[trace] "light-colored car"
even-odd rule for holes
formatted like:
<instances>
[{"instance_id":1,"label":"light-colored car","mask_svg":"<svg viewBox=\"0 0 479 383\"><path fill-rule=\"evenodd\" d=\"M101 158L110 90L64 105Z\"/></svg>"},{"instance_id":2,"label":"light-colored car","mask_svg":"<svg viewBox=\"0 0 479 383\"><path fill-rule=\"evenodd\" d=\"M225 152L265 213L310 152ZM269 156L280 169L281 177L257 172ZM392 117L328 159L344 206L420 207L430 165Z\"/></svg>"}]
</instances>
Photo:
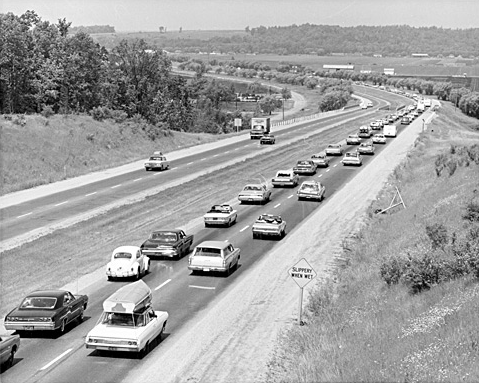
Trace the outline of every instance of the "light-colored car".
<instances>
[{"instance_id":1,"label":"light-colored car","mask_svg":"<svg viewBox=\"0 0 479 383\"><path fill-rule=\"evenodd\" d=\"M371 129L375 130L379 130L381 127L380 123L377 121L373 121L369 123L371 124L370 125Z\"/></svg>"},{"instance_id":2,"label":"light-colored car","mask_svg":"<svg viewBox=\"0 0 479 383\"><path fill-rule=\"evenodd\" d=\"M238 267L240 256L240 249L235 247L228 241L204 241L197 246L192 254L190 255L188 269L194 272L198 271L209 272L220 272L228 275Z\"/></svg>"},{"instance_id":3,"label":"light-colored car","mask_svg":"<svg viewBox=\"0 0 479 383\"><path fill-rule=\"evenodd\" d=\"M326 155L331 156L335 155L339 155L339 156L343 154L343 150L341 144L329 144L325 150Z\"/></svg>"},{"instance_id":4,"label":"light-colored car","mask_svg":"<svg viewBox=\"0 0 479 383\"><path fill-rule=\"evenodd\" d=\"M358 134L350 134L346 139L346 144L349 145L358 145L361 143L361 139Z\"/></svg>"},{"instance_id":5,"label":"light-colored car","mask_svg":"<svg viewBox=\"0 0 479 383\"><path fill-rule=\"evenodd\" d=\"M367 107L373 107L373 103L370 101L367 102Z\"/></svg>"},{"instance_id":6,"label":"light-colored car","mask_svg":"<svg viewBox=\"0 0 479 383\"><path fill-rule=\"evenodd\" d=\"M16 352L20 349L20 336L17 334L0 334L0 365L8 368L13 366L14 361Z\"/></svg>"},{"instance_id":7,"label":"light-colored car","mask_svg":"<svg viewBox=\"0 0 479 383\"><path fill-rule=\"evenodd\" d=\"M365 138L369 139L372 135L372 129L368 126L361 126L358 131L358 136L361 138Z\"/></svg>"},{"instance_id":8,"label":"light-colored car","mask_svg":"<svg viewBox=\"0 0 479 383\"><path fill-rule=\"evenodd\" d=\"M156 151L151 155L147 161L145 161L144 166L146 171L153 170L164 170L169 169L170 163L162 153L158 151Z\"/></svg>"},{"instance_id":9,"label":"light-colored car","mask_svg":"<svg viewBox=\"0 0 479 383\"><path fill-rule=\"evenodd\" d=\"M299 160L296 165L293 169L294 173L299 174L311 175L316 173L317 167L317 165L311 160Z\"/></svg>"},{"instance_id":10,"label":"light-colored car","mask_svg":"<svg viewBox=\"0 0 479 383\"><path fill-rule=\"evenodd\" d=\"M210 210L204 215L204 221L205 227L215 225L230 226L237 222L237 210L234 210L230 205L226 204L221 205L216 205L212 206Z\"/></svg>"},{"instance_id":11,"label":"light-colored car","mask_svg":"<svg viewBox=\"0 0 479 383\"><path fill-rule=\"evenodd\" d=\"M273 236L281 238L285 237L286 229L286 221L282 219L280 215L265 214L261 214L256 220L252 227L253 239L260 238L264 236Z\"/></svg>"},{"instance_id":12,"label":"light-colored car","mask_svg":"<svg viewBox=\"0 0 479 383\"><path fill-rule=\"evenodd\" d=\"M273 187L294 187L298 185L299 183L299 176L291 169L287 170L279 170L276 174L276 176L271 180Z\"/></svg>"},{"instance_id":13,"label":"light-colored car","mask_svg":"<svg viewBox=\"0 0 479 383\"><path fill-rule=\"evenodd\" d=\"M314 154L311 156L311 160L315 163L317 167L328 167L330 162L330 160L323 151L320 153Z\"/></svg>"},{"instance_id":14,"label":"light-colored car","mask_svg":"<svg viewBox=\"0 0 479 383\"><path fill-rule=\"evenodd\" d=\"M248 202L253 202L266 203L270 200L272 192L270 186L266 183L252 183L244 186L243 190L238 194L238 199L241 203Z\"/></svg>"},{"instance_id":15,"label":"light-colored car","mask_svg":"<svg viewBox=\"0 0 479 383\"><path fill-rule=\"evenodd\" d=\"M104 311L96 325L86 336L85 343L87 349L110 351L131 352L139 353L143 356L149 352L152 345L160 341L165 329L169 314L165 311L155 311L151 306L152 294L150 289L143 281L139 281L125 285L110 296L103 304Z\"/></svg>"},{"instance_id":16,"label":"light-colored car","mask_svg":"<svg viewBox=\"0 0 479 383\"><path fill-rule=\"evenodd\" d=\"M347 165L352 165L361 166L362 164L362 158L360 153L356 152L347 152L344 156L341 162L346 166Z\"/></svg>"},{"instance_id":17,"label":"light-colored car","mask_svg":"<svg viewBox=\"0 0 479 383\"><path fill-rule=\"evenodd\" d=\"M363 109L367 109L368 106L366 106L368 105L364 102L360 104L360 108Z\"/></svg>"},{"instance_id":18,"label":"light-colored car","mask_svg":"<svg viewBox=\"0 0 479 383\"><path fill-rule=\"evenodd\" d=\"M357 149L358 153L363 154L368 154L373 155L375 151L375 148L372 142L370 141L365 142L361 143Z\"/></svg>"},{"instance_id":19,"label":"light-colored car","mask_svg":"<svg viewBox=\"0 0 479 383\"><path fill-rule=\"evenodd\" d=\"M313 199L321 201L324 199L325 190L325 186L320 183L320 182L312 180L304 181L300 187L297 192L298 200L307 199Z\"/></svg>"},{"instance_id":20,"label":"light-colored car","mask_svg":"<svg viewBox=\"0 0 479 383\"><path fill-rule=\"evenodd\" d=\"M139 246L120 246L113 251L110 262L107 264L106 273L108 280L112 280L114 278L129 278L133 277L139 279L142 275L146 275L149 271L150 261L149 257L143 254Z\"/></svg>"},{"instance_id":21,"label":"light-colored car","mask_svg":"<svg viewBox=\"0 0 479 383\"><path fill-rule=\"evenodd\" d=\"M385 134L375 134L372 139L373 144L386 144L387 139L386 138L384 135Z\"/></svg>"}]
</instances>

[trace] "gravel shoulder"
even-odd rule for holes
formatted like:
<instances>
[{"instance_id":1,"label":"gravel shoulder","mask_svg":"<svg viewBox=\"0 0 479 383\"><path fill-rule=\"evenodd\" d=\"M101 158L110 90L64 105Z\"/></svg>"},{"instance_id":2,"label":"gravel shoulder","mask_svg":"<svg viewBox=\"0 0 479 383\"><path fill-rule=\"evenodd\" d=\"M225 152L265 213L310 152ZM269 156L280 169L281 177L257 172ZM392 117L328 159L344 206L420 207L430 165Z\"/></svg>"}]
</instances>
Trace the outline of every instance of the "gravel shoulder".
<instances>
[{"instance_id":1,"label":"gravel shoulder","mask_svg":"<svg viewBox=\"0 0 479 383\"><path fill-rule=\"evenodd\" d=\"M124 378L124 382L142 382L156 381L161 376L162 382L210 382L214 381L229 382L257 382L266 381L268 366L279 334L290 326L296 325L299 289L287 272L300 258L306 258L318 274L317 279L305 288L305 294L324 278L334 263L335 254L339 254L341 241L359 226L367 208L384 186L390 174L405 157L422 129L421 123L417 121L410 125L396 138L366 167L338 192L326 200L318 211L292 232L272 251L264 256L255 267L243 273L236 283L228 289L187 324L180 333L171 335L145 359L141 365Z\"/></svg>"}]
</instances>

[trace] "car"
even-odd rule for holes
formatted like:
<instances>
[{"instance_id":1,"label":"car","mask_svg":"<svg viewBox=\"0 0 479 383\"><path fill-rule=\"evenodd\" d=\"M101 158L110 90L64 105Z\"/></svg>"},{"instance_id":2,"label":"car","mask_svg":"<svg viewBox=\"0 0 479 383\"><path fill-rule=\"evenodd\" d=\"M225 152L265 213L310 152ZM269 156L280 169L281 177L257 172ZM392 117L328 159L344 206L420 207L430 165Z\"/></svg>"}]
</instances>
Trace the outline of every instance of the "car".
<instances>
[{"instance_id":1,"label":"car","mask_svg":"<svg viewBox=\"0 0 479 383\"><path fill-rule=\"evenodd\" d=\"M375 150L373 143L371 141L368 141L361 143L357 149L357 152L361 154L369 154L373 155Z\"/></svg>"},{"instance_id":2,"label":"car","mask_svg":"<svg viewBox=\"0 0 479 383\"><path fill-rule=\"evenodd\" d=\"M317 165L311 160L299 160L296 165L293 169L294 173L302 175L303 174L310 175L315 174L317 169Z\"/></svg>"},{"instance_id":3,"label":"car","mask_svg":"<svg viewBox=\"0 0 479 383\"><path fill-rule=\"evenodd\" d=\"M311 180L309 181L304 181L300 187L297 192L298 200L307 199L313 199L321 201L324 199L325 190L325 186L320 183L321 182Z\"/></svg>"},{"instance_id":4,"label":"car","mask_svg":"<svg viewBox=\"0 0 479 383\"><path fill-rule=\"evenodd\" d=\"M374 121L370 122L370 128L374 130L379 130L381 127L380 123L377 121Z\"/></svg>"},{"instance_id":5,"label":"car","mask_svg":"<svg viewBox=\"0 0 479 383\"><path fill-rule=\"evenodd\" d=\"M67 325L76 321L80 323L83 321L83 316L88 304L88 295L74 295L70 292L65 290L40 290L32 292L25 297L19 306L11 311L5 316L4 325L6 330L25 331L25 332L38 331L57 331L61 333L65 332Z\"/></svg>"},{"instance_id":6,"label":"car","mask_svg":"<svg viewBox=\"0 0 479 383\"><path fill-rule=\"evenodd\" d=\"M20 335L16 334L0 334L0 365L8 368L13 366L14 361L16 352L20 349Z\"/></svg>"},{"instance_id":7,"label":"car","mask_svg":"<svg viewBox=\"0 0 479 383\"><path fill-rule=\"evenodd\" d=\"M235 247L228 241L205 241L196 246L188 261L188 269L194 273L198 271L209 272L219 272L224 274L227 276L238 267L240 258L240 249Z\"/></svg>"},{"instance_id":8,"label":"car","mask_svg":"<svg viewBox=\"0 0 479 383\"><path fill-rule=\"evenodd\" d=\"M237 219L237 210L234 210L230 205L226 204L216 205L212 206L208 212L204 216L204 224L206 228L213 225L219 225L228 227L236 223Z\"/></svg>"},{"instance_id":9,"label":"car","mask_svg":"<svg viewBox=\"0 0 479 383\"><path fill-rule=\"evenodd\" d=\"M330 160L323 151L319 153L311 155L311 160L315 163L317 167L328 167L329 165Z\"/></svg>"},{"instance_id":10,"label":"car","mask_svg":"<svg viewBox=\"0 0 479 383\"><path fill-rule=\"evenodd\" d=\"M362 158L360 153L356 152L346 152L341 162L346 166L347 165L352 165L361 166L362 164Z\"/></svg>"},{"instance_id":11,"label":"car","mask_svg":"<svg viewBox=\"0 0 479 383\"><path fill-rule=\"evenodd\" d=\"M384 135L385 134L375 134L372 139L373 144L386 144L387 139L386 138Z\"/></svg>"},{"instance_id":12,"label":"car","mask_svg":"<svg viewBox=\"0 0 479 383\"><path fill-rule=\"evenodd\" d=\"M258 202L263 204L269 201L272 193L271 188L267 183L251 183L244 186L242 190L238 195L238 199L240 203L251 202Z\"/></svg>"},{"instance_id":13,"label":"car","mask_svg":"<svg viewBox=\"0 0 479 383\"><path fill-rule=\"evenodd\" d=\"M341 144L329 144L325 150L326 155L331 156L336 155L334 156L339 155L339 156L343 154L343 150Z\"/></svg>"},{"instance_id":14,"label":"car","mask_svg":"<svg viewBox=\"0 0 479 383\"><path fill-rule=\"evenodd\" d=\"M373 103L370 101L367 102L367 107L373 107Z\"/></svg>"},{"instance_id":15,"label":"car","mask_svg":"<svg viewBox=\"0 0 479 383\"><path fill-rule=\"evenodd\" d=\"M364 103L364 102L360 104L360 108L363 109L367 109L367 107L368 107L366 103Z\"/></svg>"},{"instance_id":16,"label":"car","mask_svg":"<svg viewBox=\"0 0 479 383\"><path fill-rule=\"evenodd\" d=\"M150 261L149 257L142 252L139 246L119 246L112 253L110 261L106 267L107 280L112 280L118 278L131 278L140 279L142 275L146 275L149 271Z\"/></svg>"},{"instance_id":17,"label":"car","mask_svg":"<svg viewBox=\"0 0 479 383\"><path fill-rule=\"evenodd\" d=\"M144 164L145 169L146 171L155 170L165 170L169 169L170 163L163 154L159 151L155 151Z\"/></svg>"},{"instance_id":18,"label":"car","mask_svg":"<svg viewBox=\"0 0 479 383\"><path fill-rule=\"evenodd\" d=\"M142 253L151 258L156 257L164 257L176 259L179 259L190 252L190 249L194 239L194 234L187 234L181 229L166 229L164 230L156 230L151 233L148 238L140 247Z\"/></svg>"},{"instance_id":19,"label":"car","mask_svg":"<svg viewBox=\"0 0 479 383\"><path fill-rule=\"evenodd\" d=\"M253 239L261 238L264 236L268 237L273 236L281 238L285 237L286 231L286 221L282 219L280 215L265 214L261 214L254 223L252 227Z\"/></svg>"},{"instance_id":20,"label":"car","mask_svg":"<svg viewBox=\"0 0 479 383\"><path fill-rule=\"evenodd\" d=\"M350 134L346 139L346 144L349 145L358 145L361 143L361 139L358 134Z\"/></svg>"},{"instance_id":21,"label":"car","mask_svg":"<svg viewBox=\"0 0 479 383\"><path fill-rule=\"evenodd\" d=\"M368 126L364 125L366 126L362 126L359 128L358 135L361 138L365 138L369 139L372 135L372 129ZM378 129L380 129L379 127Z\"/></svg>"},{"instance_id":22,"label":"car","mask_svg":"<svg viewBox=\"0 0 479 383\"><path fill-rule=\"evenodd\" d=\"M165 311L155 311L152 306L152 291L143 281L139 280L121 287L103 302L103 312L95 326L85 337L85 348L101 351L116 352L114 351L136 353L142 356L146 355L154 344L160 341L165 330L169 314Z\"/></svg>"},{"instance_id":23,"label":"car","mask_svg":"<svg viewBox=\"0 0 479 383\"><path fill-rule=\"evenodd\" d=\"M280 170L276 173L275 177L271 180L273 187L287 187L285 186L293 187L297 186L299 183L299 176L291 169L287 170Z\"/></svg>"},{"instance_id":24,"label":"car","mask_svg":"<svg viewBox=\"0 0 479 383\"><path fill-rule=\"evenodd\" d=\"M263 133L265 134L260 138L260 143L261 145L268 144L275 144L275 136L271 134L267 133Z\"/></svg>"},{"instance_id":25,"label":"car","mask_svg":"<svg viewBox=\"0 0 479 383\"><path fill-rule=\"evenodd\" d=\"M405 116L403 118L402 116L401 123L403 125L407 125L411 123L409 122L411 122L409 117Z\"/></svg>"}]
</instances>

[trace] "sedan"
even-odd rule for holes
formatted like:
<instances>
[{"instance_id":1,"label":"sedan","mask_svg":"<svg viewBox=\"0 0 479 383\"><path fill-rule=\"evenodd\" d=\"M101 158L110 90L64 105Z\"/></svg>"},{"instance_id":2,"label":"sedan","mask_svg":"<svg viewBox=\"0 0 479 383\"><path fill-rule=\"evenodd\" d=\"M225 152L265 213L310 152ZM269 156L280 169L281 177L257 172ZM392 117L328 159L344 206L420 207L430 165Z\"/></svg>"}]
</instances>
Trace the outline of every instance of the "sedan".
<instances>
[{"instance_id":1,"label":"sedan","mask_svg":"<svg viewBox=\"0 0 479 383\"><path fill-rule=\"evenodd\" d=\"M343 154L343 150L341 144L329 144L325 150L326 155L330 156L335 155L341 155Z\"/></svg>"},{"instance_id":2,"label":"sedan","mask_svg":"<svg viewBox=\"0 0 479 383\"><path fill-rule=\"evenodd\" d=\"M329 165L330 160L323 151L320 153L312 155L311 160L315 163L317 167L328 167Z\"/></svg>"},{"instance_id":3,"label":"sedan","mask_svg":"<svg viewBox=\"0 0 479 383\"><path fill-rule=\"evenodd\" d=\"M346 139L346 144L349 145L358 145L361 143L361 139L358 134L350 134Z\"/></svg>"},{"instance_id":4,"label":"sedan","mask_svg":"<svg viewBox=\"0 0 479 383\"><path fill-rule=\"evenodd\" d=\"M0 337L0 365L8 368L12 366L14 362L15 353L17 352L20 346L20 336L17 334L7 335L9 334L2 334Z\"/></svg>"},{"instance_id":5,"label":"sedan","mask_svg":"<svg viewBox=\"0 0 479 383\"><path fill-rule=\"evenodd\" d=\"M384 134L375 134L372 139L373 144L386 144L386 140L387 140Z\"/></svg>"},{"instance_id":6,"label":"sedan","mask_svg":"<svg viewBox=\"0 0 479 383\"><path fill-rule=\"evenodd\" d=\"M371 143L373 142L367 141L369 142L364 142L360 144L357 150L358 153L363 154L369 154L373 155L375 150L374 145Z\"/></svg>"},{"instance_id":7,"label":"sedan","mask_svg":"<svg viewBox=\"0 0 479 383\"><path fill-rule=\"evenodd\" d=\"M68 324L75 321L82 322L84 312L88 303L88 297L85 295L73 295L71 292L62 290L47 290L43 291L35 291L26 296L19 306L6 315L4 324L7 330L28 331L41 331L41 330L65 332L65 329Z\"/></svg>"}]
</instances>

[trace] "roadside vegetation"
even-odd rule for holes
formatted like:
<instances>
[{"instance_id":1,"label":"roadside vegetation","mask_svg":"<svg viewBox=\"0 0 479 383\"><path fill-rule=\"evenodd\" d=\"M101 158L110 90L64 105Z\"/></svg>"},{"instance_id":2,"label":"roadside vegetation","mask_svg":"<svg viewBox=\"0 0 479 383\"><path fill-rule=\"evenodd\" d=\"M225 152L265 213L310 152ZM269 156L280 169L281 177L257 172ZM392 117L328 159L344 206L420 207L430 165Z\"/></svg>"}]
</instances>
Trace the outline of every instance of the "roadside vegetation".
<instances>
[{"instance_id":1,"label":"roadside vegetation","mask_svg":"<svg viewBox=\"0 0 479 383\"><path fill-rule=\"evenodd\" d=\"M479 309L479 155L477 121L455 111L452 105L444 105L427 131L421 135L405 161L395 170L383 192L369 209L365 227L345 240L335 275L311 291L308 301L305 327L291 327L280 337L277 349L271 360L268 381L281 382L357 382L361 381L376 382L478 382L479 378L477 313ZM395 193L395 185L399 188L407 208L396 207L383 214L376 214L378 210L388 207Z\"/></svg>"}]
</instances>

